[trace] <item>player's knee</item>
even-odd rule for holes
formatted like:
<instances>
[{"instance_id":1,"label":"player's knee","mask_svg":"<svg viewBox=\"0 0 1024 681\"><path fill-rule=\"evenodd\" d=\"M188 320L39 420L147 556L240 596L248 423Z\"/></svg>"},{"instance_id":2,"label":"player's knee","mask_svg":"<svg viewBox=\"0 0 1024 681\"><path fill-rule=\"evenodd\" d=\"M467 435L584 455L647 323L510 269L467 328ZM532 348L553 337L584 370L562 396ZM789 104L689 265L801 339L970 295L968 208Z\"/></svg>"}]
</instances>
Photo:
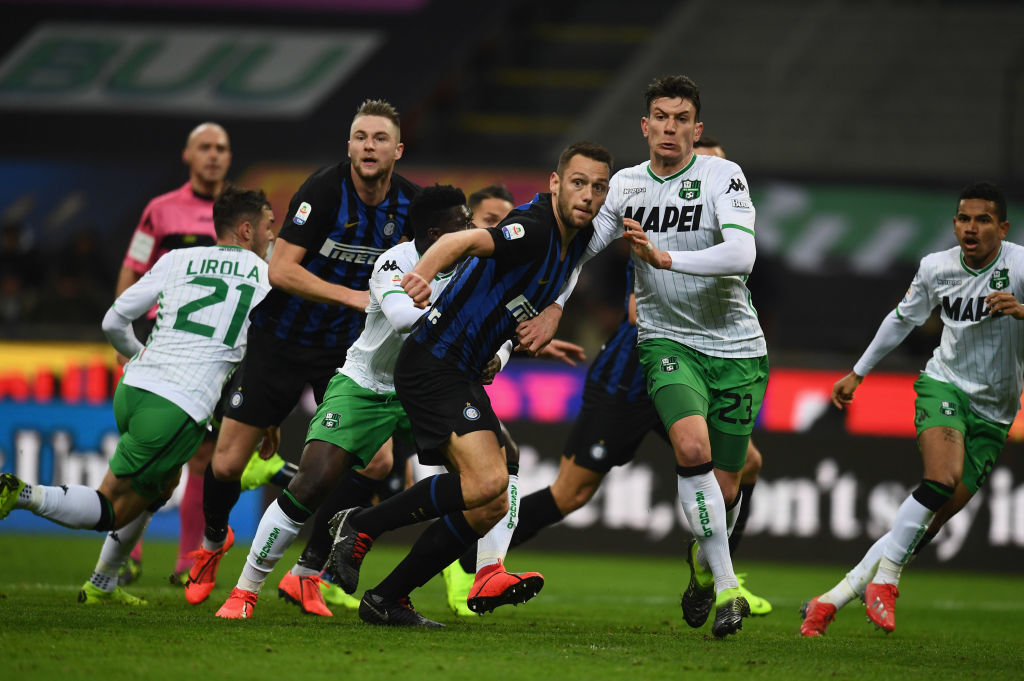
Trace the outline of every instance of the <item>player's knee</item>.
<instances>
[{"instance_id":1,"label":"player's knee","mask_svg":"<svg viewBox=\"0 0 1024 681\"><path fill-rule=\"evenodd\" d=\"M693 466L701 464L711 460L711 455L709 443L696 438L685 438L673 443L677 461L682 466Z\"/></svg>"},{"instance_id":2,"label":"player's knee","mask_svg":"<svg viewBox=\"0 0 1024 681\"><path fill-rule=\"evenodd\" d=\"M221 482L229 482L241 480L242 474L248 462L248 457L243 457L226 453L224 456L215 456L210 464L214 477Z\"/></svg>"},{"instance_id":3,"label":"player's knee","mask_svg":"<svg viewBox=\"0 0 1024 681\"><path fill-rule=\"evenodd\" d=\"M492 475L472 476L462 475L464 501L468 508L480 507L493 502L502 500L507 506L507 496L508 476L507 471L501 470Z\"/></svg>"}]
</instances>

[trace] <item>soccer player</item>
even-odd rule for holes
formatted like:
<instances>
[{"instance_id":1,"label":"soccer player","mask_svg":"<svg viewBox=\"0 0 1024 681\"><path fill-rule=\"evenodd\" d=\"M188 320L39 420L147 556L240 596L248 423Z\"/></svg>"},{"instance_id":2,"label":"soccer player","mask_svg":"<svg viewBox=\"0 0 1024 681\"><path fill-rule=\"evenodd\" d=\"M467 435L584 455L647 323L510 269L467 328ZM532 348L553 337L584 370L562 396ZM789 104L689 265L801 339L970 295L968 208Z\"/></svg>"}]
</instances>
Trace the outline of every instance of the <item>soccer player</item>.
<instances>
[{"instance_id":1,"label":"soccer player","mask_svg":"<svg viewBox=\"0 0 1024 681\"><path fill-rule=\"evenodd\" d=\"M147 205L134 232L118 275L115 297L137 282L166 252L179 248L215 245L217 238L213 218L213 204L225 187L225 180L232 158L229 138L225 129L216 123L206 122L195 127L188 136L181 158L190 171L188 181L177 189L152 199ZM200 543L203 527L202 502L203 475L212 455L216 433L209 431L193 457L189 459L185 489L179 510L180 528L178 554L171 577L172 583L179 583L193 563L188 554ZM286 481L288 468L280 457L275 455L266 463L256 457L260 464L247 469L254 478L258 468L265 474L249 483L254 488L276 473L285 473L278 481ZM133 582L141 573L142 547L141 543L134 548L119 577L121 585ZM144 344L153 330L157 309L155 305L149 312L134 322L137 338ZM128 359L119 354L122 363Z\"/></svg>"},{"instance_id":2,"label":"soccer player","mask_svg":"<svg viewBox=\"0 0 1024 681\"><path fill-rule=\"evenodd\" d=\"M346 509L333 518L334 544L327 564L346 593L356 591L361 562L377 537L391 529L438 517L417 540L407 556L382 582L365 593L358 612L367 623L407 626L441 626L408 607L408 595L456 559L508 512L508 465L502 448L499 423L479 379L500 345L516 336L524 350L537 350L542 343L531 323L558 298L594 233L591 221L606 199L612 157L602 146L582 141L565 149L550 180L551 194L538 195L532 203L514 211L495 228L472 230L442 237L402 279L403 288L421 305L427 303L432 277L453 263L467 257L454 279L414 328L398 357L394 378L398 394L409 415L422 463L447 463L453 472L432 476L370 509ZM493 580L495 589L504 590L518 582L513 574L506 580Z\"/></svg>"},{"instance_id":3,"label":"soccer player","mask_svg":"<svg viewBox=\"0 0 1024 681\"><path fill-rule=\"evenodd\" d=\"M263 516L237 585L217 614L218 618L250 618L264 581L343 471L357 461L366 466L393 432L411 440L409 420L396 397L392 378L396 356L406 335L423 312L401 288L401 275L412 270L423 252L443 234L464 230L470 226L470 215L463 192L449 185L424 188L414 199L409 210L409 220L415 232L415 240L392 247L379 258L369 282L369 301L365 328L351 348L343 368L331 379L324 398L311 421L298 474ZM279 593L311 614L331 616L319 590L320 570L297 563L280 583ZM432 299L450 282L452 272L448 270L431 279Z\"/></svg>"},{"instance_id":4,"label":"soccer player","mask_svg":"<svg viewBox=\"0 0 1024 681\"><path fill-rule=\"evenodd\" d=\"M634 266L630 260L627 264L625 313L620 325L604 345L588 371L584 387L583 404L566 443L558 474L552 484L523 498L520 503L518 525L511 539L511 546L517 546L586 504L598 490L605 475L615 466L629 464L647 432L654 432L668 443L668 436L645 390L644 377L637 354L636 301L633 294ZM465 601L470 592L466 579L460 579L459 571L471 574L478 559L474 546L461 557L458 571L455 565L445 568L446 585L451 593L461 586L461 600ZM739 589L750 605L752 614L766 615L772 609L768 601L749 592L740 581ZM719 143L703 135L694 144L694 153L725 157ZM755 482L760 466L760 455L751 443L748 447L743 476L751 475ZM752 490L753 485L745 476L741 485L744 507L750 502L743 485ZM458 600L458 594L449 593L449 605ZM735 530L730 538L730 551L734 549Z\"/></svg>"},{"instance_id":5,"label":"soccer player","mask_svg":"<svg viewBox=\"0 0 1024 681\"><path fill-rule=\"evenodd\" d=\"M265 253L273 238L273 214L263 192L228 187L212 206L218 245L174 250L165 255L137 282L117 298L103 320L103 328L115 349L130 358L114 395L115 418L121 437L98 491L79 485L46 486L26 484L10 474L0 475L0 518L20 507L69 528L109 531L92 577L83 586L78 598L81 603L118 602L131 605L146 604L119 587L117 573L154 513L172 494L183 466L201 442L225 380L244 355L249 312L270 289ZM160 320L144 347L132 333L131 321L144 315L156 303Z\"/></svg>"},{"instance_id":6,"label":"soccer player","mask_svg":"<svg viewBox=\"0 0 1024 681\"><path fill-rule=\"evenodd\" d=\"M891 529L870 548L861 561L832 589L805 604L800 632L804 636L822 636L839 608L855 598L863 598L868 619L888 634L895 629L895 604L901 572L913 556L977 493L998 458L1020 405L1024 369L1024 306L1015 297L1024 285L1024 247L1004 241L1009 229L1004 193L989 183L974 183L961 190L952 225L959 246L925 256L905 296L892 313L887 316L851 372L834 384L831 402L841 410L851 403L858 386L875 366L938 308L943 325L940 343L915 383L915 422L924 478L898 509Z\"/></svg>"},{"instance_id":7,"label":"soccer player","mask_svg":"<svg viewBox=\"0 0 1024 681\"><path fill-rule=\"evenodd\" d=\"M240 494L240 478L250 454L268 427L277 427L297 403L305 384L311 384L317 404L322 402L328 383L345 360L346 351L360 334L369 297L367 284L378 256L408 235L408 208L418 187L393 171L403 152L398 111L385 100L365 100L357 110L350 127L347 161L316 170L293 196L271 258L269 273L273 289L253 311L247 353L233 380L215 452L204 481L204 536L185 588L186 599L194 605L205 600L215 585L218 563L234 541L227 519ZM319 572L327 557L331 540L325 524L318 521L300 562ZM372 494L375 483L352 470L344 476L337 494L357 505ZM389 448L380 476L391 470ZM321 506L331 508L333 495Z\"/></svg>"},{"instance_id":8,"label":"soccer player","mask_svg":"<svg viewBox=\"0 0 1024 681\"><path fill-rule=\"evenodd\" d=\"M650 161L616 172L609 188L609 198L594 222L598 248L624 233L632 248L636 270L638 353L650 396L674 450L680 503L695 538L689 547L690 581L681 602L684 618L692 628L704 625L713 604L717 609L711 631L719 638L739 630L750 611L732 567L727 531L739 508L738 484L751 432L765 392L768 368L766 344L744 282L755 260L754 209L741 168L733 162L713 156L695 154L693 148L702 131L699 88L686 76L669 76L653 81L645 91L646 110L640 128L649 145Z\"/></svg>"}]
</instances>

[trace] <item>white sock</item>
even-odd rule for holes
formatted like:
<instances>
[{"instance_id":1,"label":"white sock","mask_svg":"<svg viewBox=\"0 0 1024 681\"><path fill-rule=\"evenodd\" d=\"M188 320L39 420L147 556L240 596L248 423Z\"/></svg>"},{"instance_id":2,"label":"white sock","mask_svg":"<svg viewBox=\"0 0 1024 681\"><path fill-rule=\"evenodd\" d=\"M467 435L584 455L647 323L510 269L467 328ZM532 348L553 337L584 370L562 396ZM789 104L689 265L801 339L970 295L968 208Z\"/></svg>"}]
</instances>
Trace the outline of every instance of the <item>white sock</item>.
<instances>
[{"instance_id":1,"label":"white sock","mask_svg":"<svg viewBox=\"0 0 1024 681\"><path fill-rule=\"evenodd\" d=\"M731 536L732 533L738 518L741 507L744 502L742 492L739 492L736 500L732 507L726 510L727 535Z\"/></svg>"},{"instance_id":2,"label":"white sock","mask_svg":"<svg viewBox=\"0 0 1024 681\"><path fill-rule=\"evenodd\" d=\"M291 568L290 573L300 577L320 574L321 571L306 567L305 567L297 563Z\"/></svg>"},{"instance_id":3,"label":"white sock","mask_svg":"<svg viewBox=\"0 0 1024 681\"><path fill-rule=\"evenodd\" d=\"M31 498L24 507L35 514L64 526L76 529L94 529L101 518L102 506L98 492L94 489L81 485L51 486L33 485L29 495Z\"/></svg>"},{"instance_id":4,"label":"white sock","mask_svg":"<svg viewBox=\"0 0 1024 681\"><path fill-rule=\"evenodd\" d=\"M901 505L897 512L888 541L884 544L878 569L872 581L877 583L897 585L903 568L909 561L916 546L924 535L935 513L920 503L911 494Z\"/></svg>"},{"instance_id":5,"label":"white sock","mask_svg":"<svg viewBox=\"0 0 1024 681\"><path fill-rule=\"evenodd\" d=\"M698 557L702 551L709 568L715 577L716 593L739 585L732 567L728 544L728 537L724 499L713 472L692 476L677 476L677 484L679 500L690 527L699 544Z\"/></svg>"},{"instance_id":6,"label":"white sock","mask_svg":"<svg viewBox=\"0 0 1024 681\"><path fill-rule=\"evenodd\" d=\"M510 474L508 486L509 509L503 518L482 537L478 540L477 555L477 574L483 567L503 561L507 554L513 534L518 523L518 475Z\"/></svg>"},{"instance_id":7,"label":"white sock","mask_svg":"<svg viewBox=\"0 0 1024 681\"><path fill-rule=\"evenodd\" d=\"M296 522L287 516L276 500L269 505L260 521L237 586L248 591L258 593L269 574L298 535L304 524Z\"/></svg>"},{"instance_id":8,"label":"white sock","mask_svg":"<svg viewBox=\"0 0 1024 681\"><path fill-rule=\"evenodd\" d=\"M144 510L138 517L119 530L107 533L97 564L89 581L103 591L110 592L117 586L118 574L136 544L143 535L152 517L152 513Z\"/></svg>"}]
</instances>

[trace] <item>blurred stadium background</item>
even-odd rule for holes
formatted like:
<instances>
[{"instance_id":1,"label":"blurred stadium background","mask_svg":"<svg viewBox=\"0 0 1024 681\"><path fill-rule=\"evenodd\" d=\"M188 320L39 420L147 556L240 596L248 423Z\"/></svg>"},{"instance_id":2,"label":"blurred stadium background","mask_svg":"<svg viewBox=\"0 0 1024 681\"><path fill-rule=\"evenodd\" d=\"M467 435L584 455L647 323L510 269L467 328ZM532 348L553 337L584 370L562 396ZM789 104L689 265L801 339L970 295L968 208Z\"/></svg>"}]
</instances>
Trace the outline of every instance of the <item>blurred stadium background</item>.
<instances>
[{"instance_id":1,"label":"blurred stadium background","mask_svg":"<svg viewBox=\"0 0 1024 681\"><path fill-rule=\"evenodd\" d=\"M468 0L30 0L0 3L0 469L40 481L99 481L116 437L109 401L118 370L98 328L132 231L147 200L182 183L181 147L190 128L211 119L227 127L235 154L229 179L268 191L280 219L293 192L312 169L343 159L351 114L365 97L385 97L401 110L406 151L396 170L420 184L453 183L469 191L503 181L521 202L543 189L561 147L585 137L609 146L621 168L648 156L639 129L644 84L658 75L685 73L701 85L705 128L745 170L757 205L759 254L750 286L768 338L773 374L755 437L766 458L742 555L751 557L851 561L880 533L921 470L913 439L911 379L938 340L936 319L915 332L864 386L848 415L826 408L830 384L850 368L881 319L901 297L922 254L954 245L950 221L959 189L971 180L992 179L1010 195L1011 241L1024 219L1024 8L1011 0L852 2L661 0L614 1ZM621 544L677 553L682 530L663 444L651 440L632 467L614 472L597 500L542 539L550 546L610 550ZM1019 571L1024 563L1024 424L1019 420L989 486L948 528L921 562ZM519 358L492 387L495 406L524 444L524 491L548 484L579 401L583 371ZM621 314L623 252L608 252L588 267L559 334L583 343L592 357ZM286 423L283 455L297 460L310 404ZM243 535L252 531L262 499L253 492L233 522ZM33 519L11 518L2 530L50 530ZM151 533L174 533L173 509L153 524Z\"/></svg>"}]
</instances>

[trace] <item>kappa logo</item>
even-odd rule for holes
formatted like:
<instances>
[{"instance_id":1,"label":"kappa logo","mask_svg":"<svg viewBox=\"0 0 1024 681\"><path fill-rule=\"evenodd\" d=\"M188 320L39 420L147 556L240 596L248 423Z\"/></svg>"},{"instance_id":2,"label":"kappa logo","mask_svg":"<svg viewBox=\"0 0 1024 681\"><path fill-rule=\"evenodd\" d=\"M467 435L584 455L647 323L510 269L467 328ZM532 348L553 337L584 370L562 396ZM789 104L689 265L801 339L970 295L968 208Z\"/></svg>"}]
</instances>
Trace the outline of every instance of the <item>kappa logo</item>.
<instances>
[{"instance_id":1,"label":"kappa logo","mask_svg":"<svg viewBox=\"0 0 1024 681\"><path fill-rule=\"evenodd\" d=\"M989 283L989 287L996 290L1003 290L1009 287L1009 269L1007 268L994 270Z\"/></svg>"},{"instance_id":2,"label":"kappa logo","mask_svg":"<svg viewBox=\"0 0 1024 681\"><path fill-rule=\"evenodd\" d=\"M635 187L631 188L623 188L623 195L629 195L645 193L647 189L644 187Z\"/></svg>"},{"instance_id":3,"label":"kappa logo","mask_svg":"<svg viewBox=\"0 0 1024 681\"><path fill-rule=\"evenodd\" d=\"M302 202L296 212L293 218L293 223L301 226L305 224L308 219L311 212L311 205L306 202Z\"/></svg>"},{"instance_id":4,"label":"kappa logo","mask_svg":"<svg viewBox=\"0 0 1024 681\"><path fill-rule=\"evenodd\" d=\"M513 240L521 238L525 235L525 227L519 223L510 223L512 224L505 225L501 227L502 234L506 240Z\"/></svg>"},{"instance_id":5,"label":"kappa logo","mask_svg":"<svg viewBox=\"0 0 1024 681\"><path fill-rule=\"evenodd\" d=\"M694 200L700 197L700 190L701 180L682 180L681 187L679 193L679 197L686 201Z\"/></svg>"},{"instance_id":6,"label":"kappa logo","mask_svg":"<svg viewBox=\"0 0 1024 681\"><path fill-rule=\"evenodd\" d=\"M401 271L401 269L395 260L386 260L381 266L379 270L384 272L397 271Z\"/></svg>"},{"instance_id":7,"label":"kappa logo","mask_svg":"<svg viewBox=\"0 0 1024 681\"><path fill-rule=\"evenodd\" d=\"M730 180L730 183L727 189L726 194L727 194L735 190L736 191L745 192L747 188L741 178L735 177Z\"/></svg>"}]
</instances>

